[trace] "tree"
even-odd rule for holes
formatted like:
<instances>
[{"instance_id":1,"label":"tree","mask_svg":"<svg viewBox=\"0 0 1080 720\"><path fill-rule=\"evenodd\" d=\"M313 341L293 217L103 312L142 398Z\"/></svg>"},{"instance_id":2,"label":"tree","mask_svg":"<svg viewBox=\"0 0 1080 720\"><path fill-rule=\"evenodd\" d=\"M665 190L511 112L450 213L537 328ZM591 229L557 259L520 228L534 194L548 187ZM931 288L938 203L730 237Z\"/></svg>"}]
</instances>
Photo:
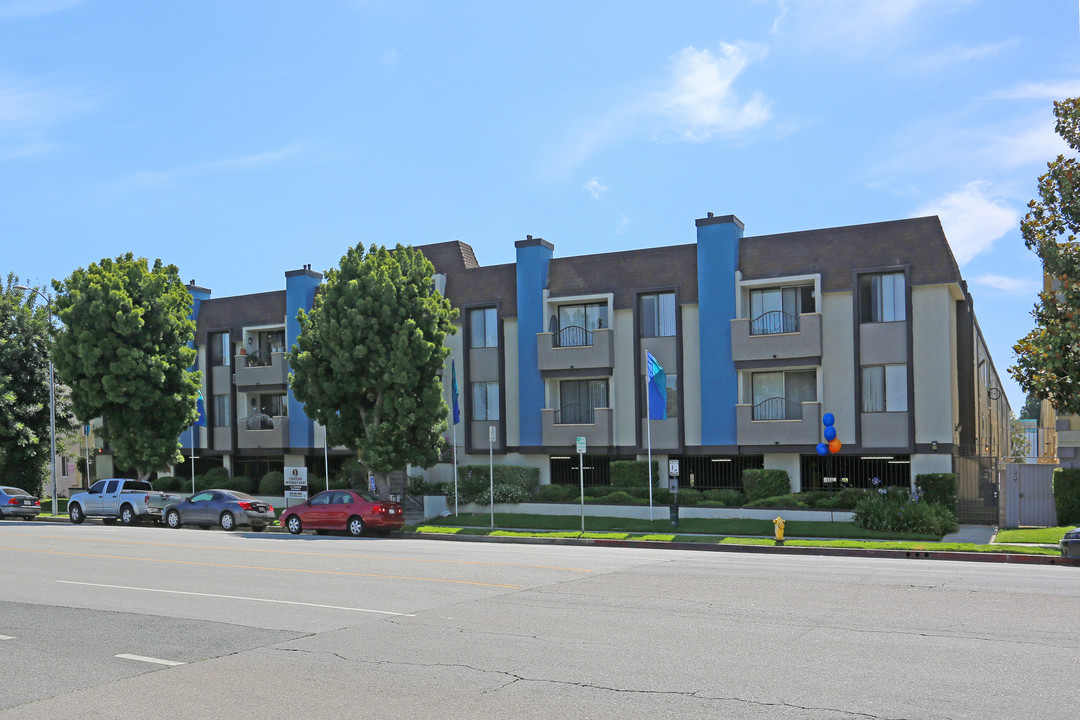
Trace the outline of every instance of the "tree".
<instances>
[{"instance_id":1,"label":"tree","mask_svg":"<svg viewBox=\"0 0 1080 720\"><path fill-rule=\"evenodd\" d=\"M1027 430L1020 420L1010 414L1009 427L1010 451L1011 462L1016 463L1025 463L1027 458L1031 455L1032 451L1031 442Z\"/></svg>"},{"instance_id":2,"label":"tree","mask_svg":"<svg viewBox=\"0 0 1080 720\"><path fill-rule=\"evenodd\" d=\"M446 334L455 332L452 322L457 313L432 286L433 265L417 250L399 245L392 251L372 245L366 254L360 245L342 257L340 270L329 270L310 314L299 312L300 334L288 356L293 394L304 404L306 413L326 428L329 442L356 450L361 462L376 473L381 492L386 492L385 474L410 464L427 468L438 462L443 433L447 428L447 408L443 398L440 374L449 351L443 344Z\"/></svg>"},{"instance_id":3,"label":"tree","mask_svg":"<svg viewBox=\"0 0 1080 720\"><path fill-rule=\"evenodd\" d=\"M1020 419L1031 419L1039 421L1041 412L1041 402L1039 397L1033 393L1029 393L1026 397L1020 415Z\"/></svg>"},{"instance_id":4,"label":"tree","mask_svg":"<svg viewBox=\"0 0 1080 720\"><path fill-rule=\"evenodd\" d=\"M106 259L75 271L64 282L55 281L57 314L64 326L54 343L55 364L71 388L71 397L76 414L84 420L100 416L104 418L104 437L111 444L117 464L135 469L143 477L181 459L178 437L196 418L200 374L189 371L197 352L187 344L193 339L194 324L190 319L192 300L173 265L165 266L157 259L151 269L146 259L127 254L114 259Z\"/></svg>"},{"instance_id":5,"label":"tree","mask_svg":"<svg viewBox=\"0 0 1080 720\"><path fill-rule=\"evenodd\" d=\"M1059 156L1048 164L1048 171L1039 178L1039 198L1028 202L1029 211L1021 223L1021 231L1027 248L1034 251L1042 261L1045 274L1053 280L1053 286L1043 291L1033 311L1036 327L1013 347L1018 361L1009 371L1025 391L1043 399L1048 399L1057 411L1067 414L1080 414L1080 247L1075 243L1080 226L1080 168L1075 157ZM1054 103L1055 129L1073 151L1080 151L1080 97Z\"/></svg>"},{"instance_id":6,"label":"tree","mask_svg":"<svg viewBox=\"0 0 1080 720\"><path fill-rule=\"evenodd\" d=\"M50 319L47 307L34 292L14 289L21 282L14 273L9 273L0 292L0 482L18 485L31 492L39 493L43 482L47 477L50 460L50 396L48 364ZM73 428L64 393L55 392L57 438Z\"/></svg>"}]
</instances>

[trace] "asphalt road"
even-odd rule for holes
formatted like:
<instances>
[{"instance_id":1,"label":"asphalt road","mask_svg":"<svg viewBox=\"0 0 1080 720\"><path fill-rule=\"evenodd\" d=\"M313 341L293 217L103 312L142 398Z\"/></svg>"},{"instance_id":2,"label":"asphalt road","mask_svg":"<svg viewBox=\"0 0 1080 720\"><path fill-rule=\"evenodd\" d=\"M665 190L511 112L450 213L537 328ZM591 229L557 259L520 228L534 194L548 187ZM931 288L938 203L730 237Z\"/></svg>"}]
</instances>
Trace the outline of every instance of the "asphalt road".
<instances>
[{"instance_id":1,"label":"asphalt road","mask_svg":"<svg viewBox=\"0 0 1080 720\"><path fill-rule=\"evenodd\" d=\"M467 718L1053 718L1074 716L1080 568L844 557L812 557L649 549L437 542L429 540L274 535L1 521L0 526L0 718L157 717Z\"/></svg>"}]
</instances>

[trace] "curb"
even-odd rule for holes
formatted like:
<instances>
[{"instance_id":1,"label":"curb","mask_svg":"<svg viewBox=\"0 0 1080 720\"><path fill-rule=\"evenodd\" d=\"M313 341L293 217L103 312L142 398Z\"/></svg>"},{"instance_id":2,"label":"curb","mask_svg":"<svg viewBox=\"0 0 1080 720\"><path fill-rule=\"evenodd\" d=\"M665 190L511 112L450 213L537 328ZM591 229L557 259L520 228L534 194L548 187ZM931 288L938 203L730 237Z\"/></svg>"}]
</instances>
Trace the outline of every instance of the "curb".
<instances>
[{"instance_id":1,"label":"curb","mask_svg":"<svg viewBox=\"0 0 1080 720\"><path fill-rule=\"evenodd\" d=\"M753 553L850 557L871 557L901 559L936 560L1037 565L1052 565L1080 567L1080 559L1059 556L1037 555L1003 552L980 552L843 548L721 544L582 538L564 538L488 536L406 532L398 532L395 537L426 540L515 544L612 547L671 550L688 550L704 552ZM39 517L34 522L71 523L66 517ZM279 526L268 526L262 533L285 533L285 529ZM101 522L96 519L86 522Z\"/></svg>"}]
</instances>

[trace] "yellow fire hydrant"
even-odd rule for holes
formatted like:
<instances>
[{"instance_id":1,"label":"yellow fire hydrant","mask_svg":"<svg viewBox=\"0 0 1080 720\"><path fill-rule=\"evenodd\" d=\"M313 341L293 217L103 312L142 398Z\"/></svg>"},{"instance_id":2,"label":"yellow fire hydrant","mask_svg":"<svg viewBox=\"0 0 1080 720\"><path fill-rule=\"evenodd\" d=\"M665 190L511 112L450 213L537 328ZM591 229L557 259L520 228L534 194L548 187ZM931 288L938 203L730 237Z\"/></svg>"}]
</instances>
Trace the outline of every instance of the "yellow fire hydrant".
<instances>
[{"instance_id":1,"label":"yellow fire hydrant","mask_svg":"<svg viewBox=\"0 0 1080 720\"><path fill-rule=\"evenodd\" d=\"M779 516L773 520L773 522L775 529L775 544L780 545L784 545L784 534L785 520Z\"/></svg>"}]
</instances>

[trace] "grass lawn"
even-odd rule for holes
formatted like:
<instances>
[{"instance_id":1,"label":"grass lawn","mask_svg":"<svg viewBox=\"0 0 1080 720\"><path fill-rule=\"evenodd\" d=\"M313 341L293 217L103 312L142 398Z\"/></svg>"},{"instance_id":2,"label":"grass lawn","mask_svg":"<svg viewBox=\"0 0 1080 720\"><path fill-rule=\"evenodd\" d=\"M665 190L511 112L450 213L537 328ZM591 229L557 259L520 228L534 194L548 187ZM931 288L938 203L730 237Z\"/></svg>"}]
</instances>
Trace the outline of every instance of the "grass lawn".
<instances>
[{"instance_id":1,"label":"grass lawn","mask_svg":"<svg viewBox=\"0 0 1080 720\"><path fill-rule=\"evenodd\" d=\"M607 517L585 517L586 532L609 532L679 534L689 533L722 536L736 535L774 537L774 527L771 520L737 519L683 518L675 529L668 520L653 520ZM882 540L939 540L940 536L881 532L861 529L851 523L816 521L787 521L785 528L785 537ZM525 514L495 513L495 527L532 530L575 531L580 535L581 515L557 516ZM490 514L463 514L457 517L436 518L426 523L426 526L490 528Z\"/></svg>"},{"instance_id":2,"label":"grass lawn","mask_svg":"<svg viewBox=\"0 0 1080 720\"><path fill-rule=\"evenodd\" d=\"M1075 529L1075 526L1067 526L1063 527L1035 528L1006 529L1000 530L997 535L996 541L1002 543L1024 543L1057 544L1066 532Z\"/></svg>"}]
</instances>

